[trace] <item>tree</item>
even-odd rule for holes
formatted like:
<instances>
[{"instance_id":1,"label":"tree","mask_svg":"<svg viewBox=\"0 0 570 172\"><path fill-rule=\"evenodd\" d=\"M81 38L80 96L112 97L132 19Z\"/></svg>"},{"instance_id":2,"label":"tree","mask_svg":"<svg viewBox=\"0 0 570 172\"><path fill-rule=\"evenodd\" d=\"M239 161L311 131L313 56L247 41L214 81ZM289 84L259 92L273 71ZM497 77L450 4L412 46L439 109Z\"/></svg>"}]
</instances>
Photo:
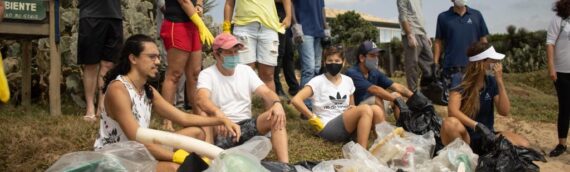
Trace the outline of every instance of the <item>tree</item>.
<instances>
[{"instance_id":1,"label":"tree","mask_svg":"<svg viewBox=\"0 0 570 172\"><path fill-rule=\"evenodd\" d=\"M377 29L369 22L363 19L359 14L354 11L350 11L343 14L338 15L334 18L329 21L330 25L334 44L335 43L340 43L347 47L356 47L360 43L366 40L378 41L379 33Z\"/></svg>"}]
</instances>

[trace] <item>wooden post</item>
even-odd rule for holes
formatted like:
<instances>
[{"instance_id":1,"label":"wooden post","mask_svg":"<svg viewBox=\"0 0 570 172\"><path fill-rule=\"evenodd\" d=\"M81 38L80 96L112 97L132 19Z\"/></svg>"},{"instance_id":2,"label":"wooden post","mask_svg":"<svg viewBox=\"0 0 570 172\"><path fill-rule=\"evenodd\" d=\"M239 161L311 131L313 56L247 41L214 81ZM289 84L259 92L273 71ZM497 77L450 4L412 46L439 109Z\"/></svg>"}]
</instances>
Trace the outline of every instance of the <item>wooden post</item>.
<instances>
[{"instance_id":1,"label":"wooden post","mask_svg":"<svg viewBox=\"0 0 570 172\"><path fill-rule=\"evenodd\" d=\"M56 37L55 28L55 20L57 20L55 16L55 0L50 0L49 5L49 30L50 64L49 87L50 114L57 116L61 115L61 101L60 94L61 72L61 60L58 48L58 46L55 41Z\"/></svg>"},{"instance_id":2,"label":"wooden post","mask_svg":"<svg viewBox=\"0 0 570 172\"><path fill-rule=\"evenodd\" d=\"M26 40L22 41L22 48L23 54L21 66L22 70L22 107L23 105L25 112L29 112L30 108L31 98L31 41L29 40Z\"/></svg>"}]
</instances>

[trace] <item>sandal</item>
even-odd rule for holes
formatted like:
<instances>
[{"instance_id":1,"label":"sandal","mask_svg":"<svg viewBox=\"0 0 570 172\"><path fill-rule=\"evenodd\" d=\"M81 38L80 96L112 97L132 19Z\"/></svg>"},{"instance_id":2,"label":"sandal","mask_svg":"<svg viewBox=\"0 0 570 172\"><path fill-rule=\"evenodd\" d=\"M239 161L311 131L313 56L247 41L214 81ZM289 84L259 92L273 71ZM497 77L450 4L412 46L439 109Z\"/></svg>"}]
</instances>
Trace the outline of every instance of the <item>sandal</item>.
<instances>
[{"instance_id":1,"label":"sandal","mask_svg":"<svg viewBox=\"0 0 570 172\"><path fill-rule=\"evenodd\" d=\"M97 121L97 116L93 114L91 114L83 116L83 120L89 122L93 122Z\"/></svg>"}]
</instances>

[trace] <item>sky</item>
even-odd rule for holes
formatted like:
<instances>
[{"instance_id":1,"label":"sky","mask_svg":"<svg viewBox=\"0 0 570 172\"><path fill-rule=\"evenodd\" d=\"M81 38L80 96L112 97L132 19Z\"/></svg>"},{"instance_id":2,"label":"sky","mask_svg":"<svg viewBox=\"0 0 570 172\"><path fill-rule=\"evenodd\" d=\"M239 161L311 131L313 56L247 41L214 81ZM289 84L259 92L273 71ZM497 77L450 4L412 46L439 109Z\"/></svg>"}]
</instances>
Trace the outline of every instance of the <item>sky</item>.
<instances>
[{"instance_id":1,"label":"sky","mask_svg":"<svg viewBox=\"0 0 570 172\"><path fill-rule=\"evenodd\" d=\"M519 27L523 27L531 31L545 29L554 15L552 9L553 3L557 0L469 0L468 6L481 11L486 21L489 32L494 33L505 33L507 26L512 25ZM348 10L353 10L388 19L397 20L398 14L396 4L396 0L325 0L325 6L329 8ZM435 24L437 20L437 15L442 12L447 10L454 4L449 0L423 0L423 10L428 33L431 37L435 36ZM215 0L217 5L210 13L214 18L215 22L221 23L223 19L223 5L226 0Z\"/></svg>"}]
</instances>

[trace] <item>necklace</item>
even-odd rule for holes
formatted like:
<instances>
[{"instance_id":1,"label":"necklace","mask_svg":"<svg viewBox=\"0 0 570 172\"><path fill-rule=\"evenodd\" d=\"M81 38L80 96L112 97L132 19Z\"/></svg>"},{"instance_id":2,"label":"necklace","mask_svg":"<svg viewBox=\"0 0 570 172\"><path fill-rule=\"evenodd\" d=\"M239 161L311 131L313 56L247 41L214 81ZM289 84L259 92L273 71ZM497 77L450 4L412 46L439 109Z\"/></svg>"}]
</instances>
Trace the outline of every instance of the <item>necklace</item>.
<instances>
[{"instance_id":1,"label":"necklace","mask_svg":"<svg viewBox=\"0 0 570 172\"><path fill-rule=\"evenodd\" d=\"M136 85L130 78L130 76L129 78L126 74L125 76L133 86L134 87L136 92L138 93L136 94L142 95L142 89L139 89Z\"/></svg>"}]
</instances>

